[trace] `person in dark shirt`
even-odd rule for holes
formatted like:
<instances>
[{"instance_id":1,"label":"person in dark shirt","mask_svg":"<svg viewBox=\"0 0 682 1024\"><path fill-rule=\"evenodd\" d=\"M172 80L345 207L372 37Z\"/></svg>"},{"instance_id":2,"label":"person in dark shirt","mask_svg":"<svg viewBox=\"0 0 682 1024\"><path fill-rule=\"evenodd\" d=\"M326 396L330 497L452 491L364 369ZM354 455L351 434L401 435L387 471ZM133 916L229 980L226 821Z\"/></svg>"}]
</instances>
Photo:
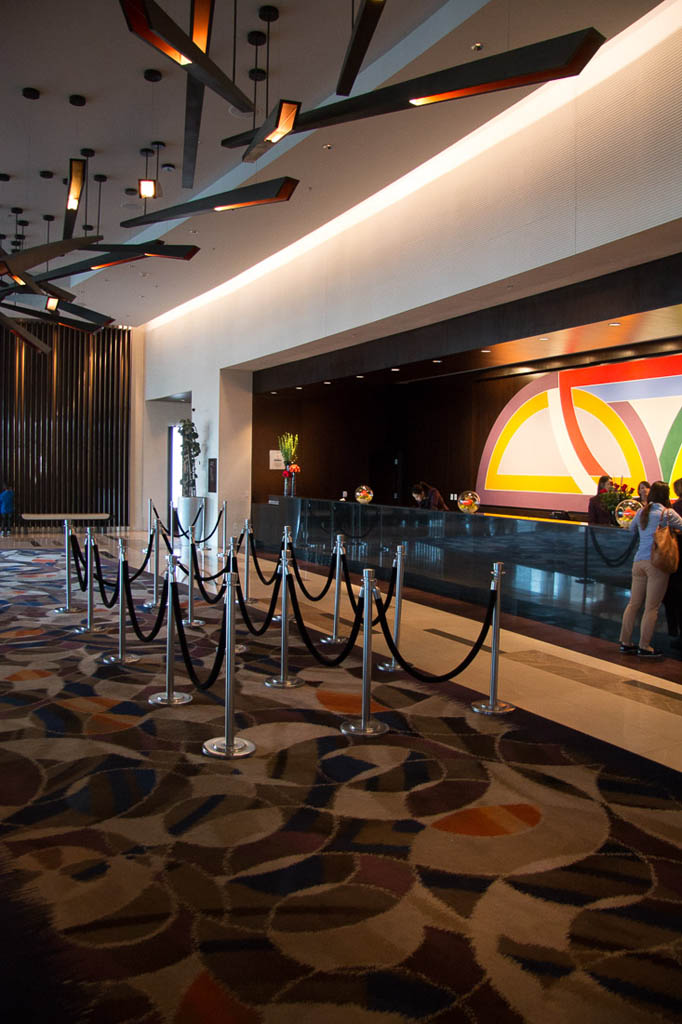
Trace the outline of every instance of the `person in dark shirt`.
<instances>
[{"instance_id":1,"label":"person in dark shirt","mask_svg":"<svg viewBox=\"0 0 682 1024\"><path fill-rule=\"evenodd\" d=\"M3 482L0 494L0 533L4 536L9 536L13 516L14 504L14 495L13 491L7 482Z\"/></svg>"},{"instance_id":2,"label":"person in dark shirt","mask_svg":"<svg viewBox=\"0 0 682 1024\"><path fill-rule=\"evenodd\" d=\"M587 514L587 518L588 524L595 525L613 525L613 520L610 512L601 502L601 495L610 491L613 489L613 482L610 476L604 475L599 478L597 493L589 499Z\"/></svg>"},{"instance_id":3,"label":"person in dark shirt","mask_svg":"<svg viewBox=\"0 0 682 1024\"><path fill-rule=\"evenodd\" d=\"M448 511L449 509L440 492L434 487L421 480L412 486L412 496L419 508L434 510L441 510Z\"/></svg>"}]
</instances>

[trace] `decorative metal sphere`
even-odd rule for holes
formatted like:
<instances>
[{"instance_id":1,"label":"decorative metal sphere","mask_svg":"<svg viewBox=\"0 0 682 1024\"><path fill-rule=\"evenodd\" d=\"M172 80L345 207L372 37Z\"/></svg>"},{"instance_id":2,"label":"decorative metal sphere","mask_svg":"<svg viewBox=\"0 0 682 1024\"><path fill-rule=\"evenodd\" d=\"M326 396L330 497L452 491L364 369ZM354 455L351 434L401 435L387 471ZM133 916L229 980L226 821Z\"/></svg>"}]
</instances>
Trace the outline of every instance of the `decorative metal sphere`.
<instances>
[{"instance_id":1,"label":"decorative metal sphere","mask_svg":"<svg viewBox=\"0 0 682 1024\"><path fill-rule=\"evenodd\" d=\"M629 527L637 512L642 508L642 504L637 499L631 498L624 498L616 507L614 511L615 520L619 527L626 529Z\"/></svg>"},{"instance_id":2,"label":"decorative metal sphere","mask_svg":"<svg viewBox=\"0 0 682 1024\"><path fill-rule=\"evenodd\" d=\"M478 511L481 503L479 495L474 490L467 490L460 493L457 500L458 509L462 512L472 514Z\"/></svg>"},{"instance_id":3,"label":"decorative metal sphere","mask_svg":"<svg viewBox=\"0 0 682 1024\"><path fill-rule=\"evenodd\" d=\"M361 484L355 490L355 499L360 503L367 504L371 502L374 496L373 490L367 485Z\"/></svg>"}]
</instances>

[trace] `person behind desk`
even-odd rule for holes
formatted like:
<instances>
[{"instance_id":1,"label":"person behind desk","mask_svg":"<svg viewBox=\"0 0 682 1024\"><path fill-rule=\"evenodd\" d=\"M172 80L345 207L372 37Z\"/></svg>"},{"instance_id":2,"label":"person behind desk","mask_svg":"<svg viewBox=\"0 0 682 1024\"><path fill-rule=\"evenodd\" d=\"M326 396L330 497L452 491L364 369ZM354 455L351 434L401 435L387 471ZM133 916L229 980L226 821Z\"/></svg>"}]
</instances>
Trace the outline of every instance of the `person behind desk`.
<instances>
[{"instance_id":1,"label":"person behind desk","mask_svg":"<svg viewBox=\"0 0 682 1024\"><path fill-rule=\"evenodd\" d=\"M589 499L587 515L587 522L591 525L613 525L613 521L609 509L604 506L601 500L601 495L613 490L613 482L610 476L604 475L599 478L597 493Z\"/></svg>"},{"instance_id":2,"label":"person behind desk","mask_svg":"<svg viewBox=\"0 0 682 1024\"><path fill-rule=\"evenodd\" d=\"M412 496L418 507L423 509L448 511L449 509L440 492L434 487L423 481L412 485Z\"/></svg>"},{"instance_id":3,"label":"person behind desk","mask_svg":"<svg viewBox=\"0 0 682 1024\"><path fill-rule=\"evenodd\" d=\"M0 494L0 533L4 536L9 536L14 507L14 495L13 491L7 482L3 482Z\"/></svg>"}]
</instances>

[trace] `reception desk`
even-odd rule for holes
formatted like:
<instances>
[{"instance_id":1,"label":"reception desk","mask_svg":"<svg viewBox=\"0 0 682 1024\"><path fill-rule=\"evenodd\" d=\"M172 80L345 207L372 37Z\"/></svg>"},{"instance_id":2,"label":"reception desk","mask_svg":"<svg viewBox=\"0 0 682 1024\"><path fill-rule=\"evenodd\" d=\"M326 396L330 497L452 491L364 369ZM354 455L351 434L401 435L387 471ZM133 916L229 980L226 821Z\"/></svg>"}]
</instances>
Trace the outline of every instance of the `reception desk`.
<instances>
[{"instance_id":1,"label":"reception desk","mask_svg":"<svg viewBox=\"0 0 682 1024\"><path fill-rule=\"evenodd\" d=\"M260 547L273 552L278 550L284 525L291 526L298 558L328 566L336 534L344 534L348 560L354 572L372 566L380 578L389 577L397 544L406 545L406 581L408 585L480 605L486 604L492 564L498 560L506 565L501 604L505 611L527 618L615 640L629 592L633 537L618 527L594 527L575 522L483 513L469 514L387 506L272 496L266 504L254 504L252 515L255 537Z\"/></svg>"}]
</instances>

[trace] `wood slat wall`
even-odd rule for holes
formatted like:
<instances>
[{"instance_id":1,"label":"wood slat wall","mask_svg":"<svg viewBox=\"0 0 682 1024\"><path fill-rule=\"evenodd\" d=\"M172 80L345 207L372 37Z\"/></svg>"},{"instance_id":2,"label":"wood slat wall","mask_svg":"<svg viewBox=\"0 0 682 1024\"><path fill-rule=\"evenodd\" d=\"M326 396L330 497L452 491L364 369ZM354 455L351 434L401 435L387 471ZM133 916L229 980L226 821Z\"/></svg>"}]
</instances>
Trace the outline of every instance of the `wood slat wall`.
<instances>
[{"instance_id":1,"label":"wood slat wall","mask_svg":"<svg viewBox=\"0 0 682 1024\"><path fill-rule=\"evenodd\" d=\"M29 330L51 346L51 354L45 356L0 326L0 473L15 490L15 513L110 512L112 526L129 524L128 479L130 412L130 331L107 328L93 335L70 328L31 322Z\"/></svg>"}]
</instances>

